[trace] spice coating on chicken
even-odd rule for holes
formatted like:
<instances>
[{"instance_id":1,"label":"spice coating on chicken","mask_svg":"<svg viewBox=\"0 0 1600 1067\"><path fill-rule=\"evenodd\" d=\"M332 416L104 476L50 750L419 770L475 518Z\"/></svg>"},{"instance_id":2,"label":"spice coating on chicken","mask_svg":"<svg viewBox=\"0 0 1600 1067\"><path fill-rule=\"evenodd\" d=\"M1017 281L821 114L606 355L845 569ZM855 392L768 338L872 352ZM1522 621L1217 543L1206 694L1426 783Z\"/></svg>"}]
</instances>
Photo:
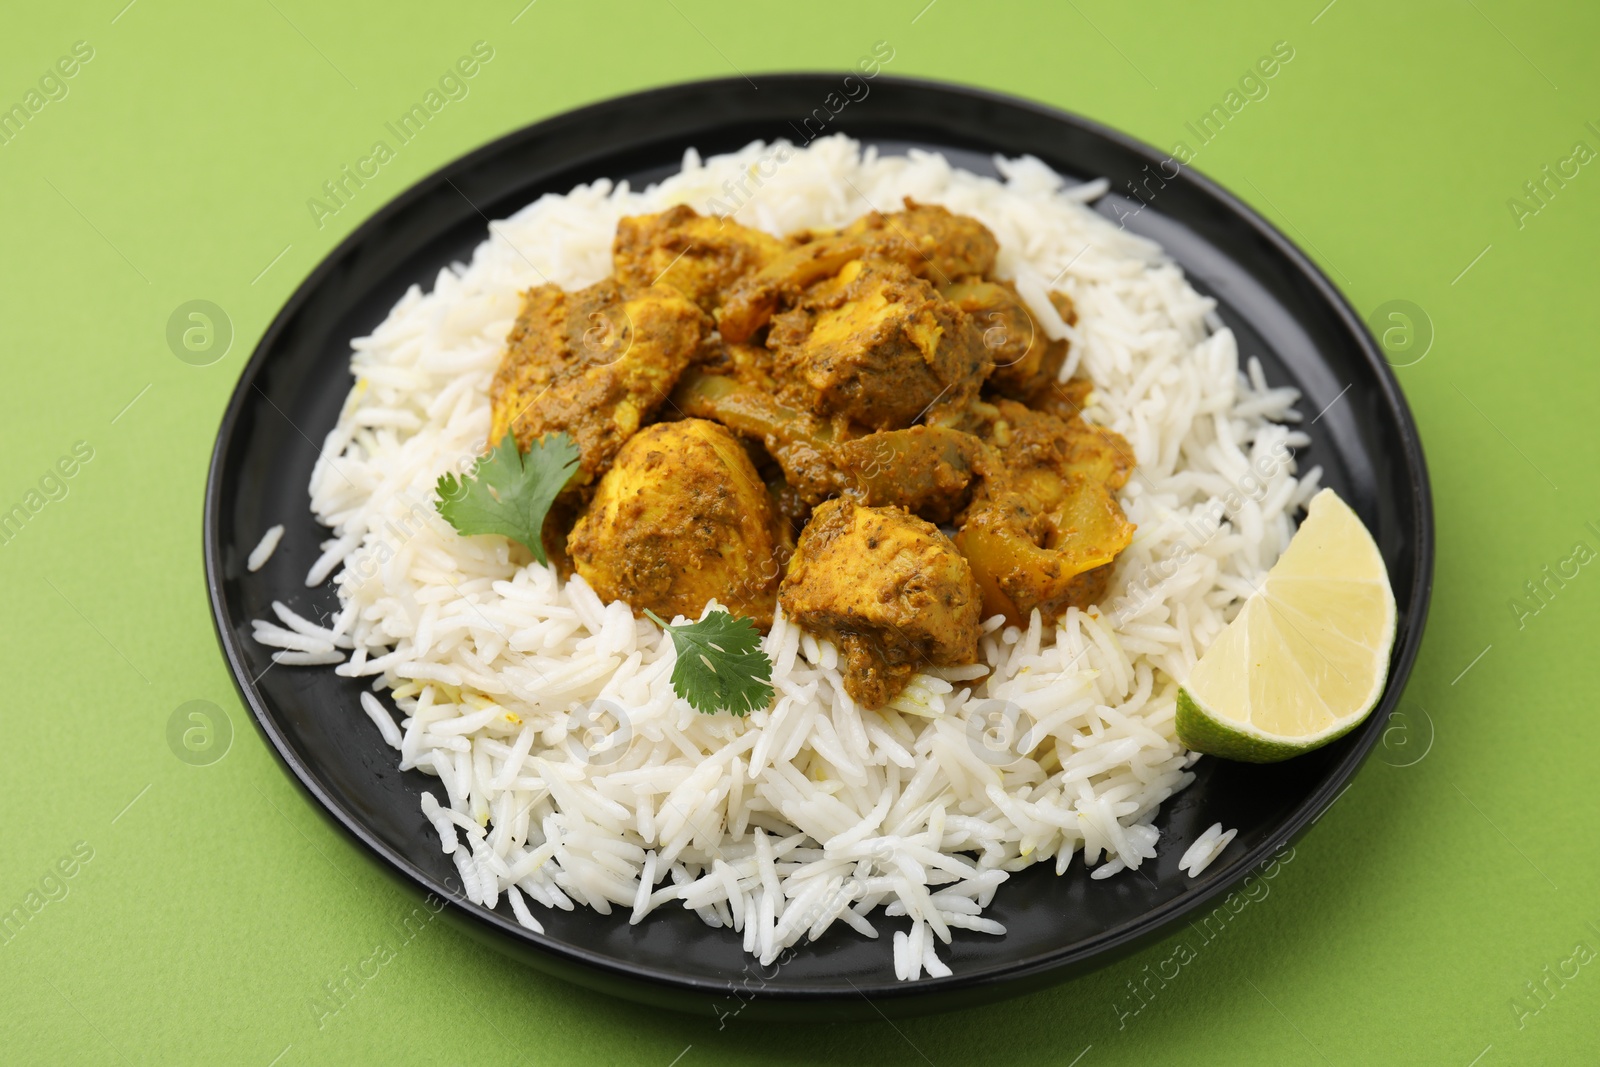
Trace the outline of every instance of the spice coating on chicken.
<instances>
[{"instance_id":1,"label":"spice coating on chicken","mask_svg":"<svg viewBox=\"0 0 1600 1067\"><path fill-rule=\"evenodd\" d=\"M710 325L707 316L677 289L667 286L632 288L609 279L572 293L550 284L528 289L491 388L491 443L499 443L509 429L524 452L545 433L566 432L580 448L579 485L587 485L603 474L622 445L654 414L699 349Z\"/></svg>"},{"instance_id":2,"label":"spice coating on chicken","mask_svg":"<svg viewBox=\"0 0 1600 1067\"><path fill-rule=\"evenodd\" d=\"M688 205L679 205L657 214L627 217L619 220L613 246L614 272L619 283L639 287L661 284L672 285L709 314L720 305L724 291L745 275L755 272L786 252L788 246L781 239L726 219L701 215Z\"/></svg>"},{"instance_id":3,"label":"spice coating on chicken","mask_svg":"<svg viewBox=\"0 0 1600 1067\"><path fill-rule=\"evenodd\" d=\"M986 364L980 338L966 315L941 298L932 287L899 264L854 260L844 266L838 275L810 288L797 307L774 318L768 344L775 354L781 385L780 396L793 406L806 406L823 418L836 416L867 430L902 429L939 408L962 408L979 393Z\"/></svg>"},{"instance_id":4,"label":"spice coating on chicken","mask_svg":"<svg viewBox=\"0 0 1600 1067\"><path fill-rule=\"evenodd\" d=\"M835 274L852 260L869 259L897 263L936 285L946 285L963 276L987 274L993 268L999 245L991 232L975 219L953 214L943 207L917 204L907 197L905 210L888 214L871 212L837 233L816 235L734 284L723 300L718 313L718 329L726 341L745 341L767 324L779 309L793 302L810 286Z\"/></svg>"},{"instance_id":5,"label":"spice coating on chicken","mask_svg":"<svg viewBox=\"0 0 1600 1067\"><path fill-rule=\"evenodd\" d=\"M711 599L765 628L771 625L779 580L792 547L772 498L738 439L722 426L702 419L652 424L624 444L566 542L577 571L603 599L626 601L637 614L648 608L667 620L677 615L697 619Z\"/></svg>"},{"instance_id":6,"label":"spice coating on chicken","mask_svg":"<svg viewBox=\"0 0 1600 1067\"><path fill-rule=\"evenodd\" d=\"M1011 282L990 282L977 278L967 278L939 288L942 296L967 313L973 319L991 367L986 383L989 390L1002 396L1028 402L1055 384L1069 350L1067 340L1051 340L1031 313ZM1076 313L1069 296L1052 292L1049 297L1057 313L1070 325L1076 322Z\"/></svg>"},{"instance_id":7,"label":"spice coating on chicken","mask_svg":"<svg viewBox=\"0 0 1600 1067\"><path fill-rule=\"evenodd\" d=\"M929 523L897 507L868 508L841 498L819 505L801 537L781 587L780 599L786 618L811 631L833 639L841 654L845 690L863 706L876 709L894 698L916 672L924 668L975 662L980 631L980 594L969 565L946 536Z\"/></svg>"}]
</instances>

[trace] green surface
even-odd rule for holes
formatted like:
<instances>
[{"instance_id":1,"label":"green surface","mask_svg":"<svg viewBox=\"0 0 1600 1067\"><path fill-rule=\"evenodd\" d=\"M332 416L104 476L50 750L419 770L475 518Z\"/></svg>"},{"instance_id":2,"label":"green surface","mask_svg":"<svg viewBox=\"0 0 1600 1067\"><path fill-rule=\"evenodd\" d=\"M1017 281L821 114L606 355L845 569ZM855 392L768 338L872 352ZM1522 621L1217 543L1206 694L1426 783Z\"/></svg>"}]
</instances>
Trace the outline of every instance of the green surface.
<instances>
[{"instance_id":1,"label":"green surface","mask_svg":"<svg viewBox=\"0 0 1600 1067\"><path fill-rule=\"evenodd\" d=\"M0 658L13 695L0 721L6 768L0 906L41 905L0 947L0 1058L9 1063L678 1063L1166 1063L1556 1063L1589 1061L1600 994L1600 843L1581 829L1595 798L1598 583L1585 566L1600 543L1594 436L1595 239L1600 218L1600 87L1594 7L1535 11L1506 1L1175 4L822 3L782 8L688 0L620 6L556 1L350 7L283 0L228 5L104 0L93 5L8 5L0 38L0 107L18 101L79 40L94 54L0 151L0 316L6 372L0 439L0 507L40 506L0 553L5 629ZM1438 578L1427 641L1389 741L1297 849L1211 922L1092 976L1001 1006L897 1023L785 1028L657 1013L566 986L501 959L440 922L396 932L415 905L324 824L274 763L238 704L213 637L201 574L200 497L215 426L247 352L293 287L343 235L418 176L503 132L574 105L677 79L850 66L882 39L895 48L888 70L998 88L1073 109L1170 149L1280 40L1294 56L1192 159L1307 246L1364 315L1393 300L1421 307L1435 337L1424 358L1399 370L1431 459L1439 521ZM494 56L432 123L320 229L305 203L480 39ZM165 335L174 308L199 298L225 308L235 335L225 359L198 367L174 357ZM232 747L190 757L168 722L194 699L221 705L233 726ZM1572 158L1564 185L1514 211L1524 183ZM338 1006L324 989L361 970Z\"/></svg>"}]
</instances>

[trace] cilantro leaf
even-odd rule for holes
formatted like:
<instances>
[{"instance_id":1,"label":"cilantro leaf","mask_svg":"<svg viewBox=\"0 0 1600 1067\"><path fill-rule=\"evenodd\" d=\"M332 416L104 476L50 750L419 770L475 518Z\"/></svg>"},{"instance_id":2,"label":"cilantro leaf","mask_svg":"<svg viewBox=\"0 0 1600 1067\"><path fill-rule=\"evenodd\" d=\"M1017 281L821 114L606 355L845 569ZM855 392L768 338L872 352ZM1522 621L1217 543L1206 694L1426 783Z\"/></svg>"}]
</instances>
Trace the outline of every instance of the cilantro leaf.
<instances>
[{"instance_id":1,"label":"cilantro leaf","mask_svg":"<svg viewBox=\"0 0 1600 1067\"><path fill-rule=\"evenodd\" d=\"M672 635L677 658L670 681L676 693L698 711L709 714L724 710L741 717L768 704L775 693L771 683L772 661L760 647L760 635L751 619L731 615L726 611L713 611L697 622L672 626L647 609L645 614Z\"/></svg>"},{"instance_id":2,"label":"cilantro leaf","mask_svg":"<svg viewBox=\"0 0 1600 1067\"><path fill-rule=\"evenodd\" d=\"M527 546L540 565L548 563L541 536L545 515L578 466L580 451L566 433L552 434L534 442L527 455L519 452L513 434L508 431L501 443L476 462L471 474L459 479L452 472L438 478L438 513L461 535L499 534Z\"/></svg>"}]
</instances>

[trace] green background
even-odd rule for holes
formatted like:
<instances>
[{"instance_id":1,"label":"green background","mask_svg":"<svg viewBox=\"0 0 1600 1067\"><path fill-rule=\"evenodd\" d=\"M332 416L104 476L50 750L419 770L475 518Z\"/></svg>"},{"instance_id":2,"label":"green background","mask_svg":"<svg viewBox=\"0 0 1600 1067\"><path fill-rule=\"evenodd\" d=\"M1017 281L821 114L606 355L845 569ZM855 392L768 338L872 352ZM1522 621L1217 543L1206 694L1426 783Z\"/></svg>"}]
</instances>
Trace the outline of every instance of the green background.
<instances>
[{"instance_id":1,"label":"green background","mask_svg":"<svg viewBox=\"0 0 1600 1067\"><path fill-rule=\"evenodd\" d=\"M0 552L5 627L0 912L24 901L79 841L94 854L0 951L0 1061L23 1063L631 1063L660 1067L742 1062L957 1063L1519 1063L1592 1061L1600 987L1596 834L1582 830L1595 805L1598 579L1582 570L1519 616L1512 601L1583 542L1600 548L1594 429L1598 168L1588 164L1520 224L1506 202L1581 141L1600 149L1596 10L1484 0L1420 4L1351 0L1211 4L825 2L777 7L693 0L618 5L555 0L339 6L296 0L8 5L0 23L0 105L10 107L80 39L95 55L0 153L0 324L5 372L0 425L0 511L20 501L78 440L95 454ZM1279 40L1295 57L1193 161L1302 242L1364 315L1394 299L1417 304L1427 357L1398 370L1431 458L1440 539L1432 618L1404 708L1384 746L1249 906L1134 1015L1127 983L1174 955L1176 938L1094 975L1003 1005L887 1024L777 1027L649 1011L541 977L432 922L321 1025L307 1001L371 955L414 904L326 826L277 766L242 711L214 640L201 571L200 517L205 468L220 415L254 341L297 283L342 236L419 176L506 131L579 104L675 80L852 65L882 39L895 49L887 71L977 84L1068 107L1168 149ZM320 230L305 202L478 39L496 50L470 88ZM164 336L172 310L195 298L224 307L236 333L225 359L199 368L176 359ZM166 737L169 718L190 699L225 708L234 738L208 766L180 762Z\"/></svg>"}]
</instances>

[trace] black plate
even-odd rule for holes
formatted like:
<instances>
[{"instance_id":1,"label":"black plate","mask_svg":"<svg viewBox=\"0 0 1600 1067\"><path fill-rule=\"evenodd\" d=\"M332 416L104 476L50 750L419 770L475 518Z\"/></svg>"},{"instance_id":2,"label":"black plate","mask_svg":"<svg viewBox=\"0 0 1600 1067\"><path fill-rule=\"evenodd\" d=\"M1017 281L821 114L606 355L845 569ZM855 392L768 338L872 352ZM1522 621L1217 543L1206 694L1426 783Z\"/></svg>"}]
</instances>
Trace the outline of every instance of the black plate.
<instances>
[{"instance_id":1,"label":"black plate","mask_svg":"<svg viewBox=\"0 0 1600 1067\"><path fill-rule=\"evenodd\" d=\"M1161 854L1138 872L1092 883L1078 862L1060 879L1042 865L1013 878L1000 889L989 914L1010 930L1003 939L958 932L945 957L955 975L911 984L894 981L889 944L837 929L778 968L759 968L742 953L737 934L707 928L689 912L663 908L638 927L582 909L545 915L543 937L450 891L456 871L419 809L419 793L437 780L395 768L395 757L357 706L361 685L324 669L268 668L268 651L250 639L250 619L269 616L273 598L315 617L337 606L331 585L308 591L302 581L327 533L309 515L306 490L313 462L349 388L349 339L371 332L410 284L430 287L441 266L464 260L485 236L485 218L503 218L541 195L604 177L642 184L674 173L687 146L707 155L737 149L755 138L797 138L798 123L840 87L840 74L761 75L759 92L740 78L667 87L594 105L512 133L422 180L357 229L303 283L268 329L245 369L221 423L205 500L205 562L219 640L244 701L291 775L372 860L414 891L447 898L446 913L483 940L545 971L624 997L709 1014L743 1008L752 1015L839 1017L962 1006L1023 992L1124 955L1216 899L1300 833L1331 803L1379 738L1414 662L1427 609L1433 562L1432 510L1422 447L1395 379L1360 318L1305 255L1245 205L1189 168L1167 182L1127 226L1160 241L1238 335L1241 354L1261 357L1271 382L1299 387L1309 414L1333 405L1307 429L1314 443L1301 454L1355 509L1377 537L1396 591L1399 623L1391 680L1381 706L1357 732L1311 755L1267 768L1201 760L1196 782L1166 804L1159 817ZM1108 177L1115 191L1160 170L1165 156L1119 133L1041 105L954 86L879 76L867 99L846 106L826 127L898 153L913 145L941 151L959 166L992 175L991 154L1033 154L1069 177ZM1239 836L1202 878L1190 880L1176 866L1187 843L1216 820ZM275 556L261 572L246 573L243 560L267 526L288 527ZM1111 195L1097 206L1118 218L1138 205Z\"/></svg>"}]
</instances>

